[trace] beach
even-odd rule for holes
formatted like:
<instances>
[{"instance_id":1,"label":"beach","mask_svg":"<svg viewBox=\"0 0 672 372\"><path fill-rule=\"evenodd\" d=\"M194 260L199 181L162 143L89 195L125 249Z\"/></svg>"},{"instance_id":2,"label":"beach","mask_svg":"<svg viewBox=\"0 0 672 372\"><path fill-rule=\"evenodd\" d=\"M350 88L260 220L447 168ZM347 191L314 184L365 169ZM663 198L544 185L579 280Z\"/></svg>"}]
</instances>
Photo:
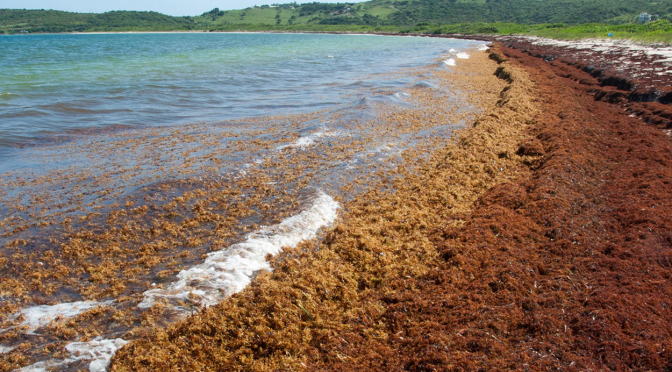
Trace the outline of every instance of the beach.
<instances>
[{"instance_id":1,"label":"beach","mask_svg":"<svg viewBox=\"0 0 672 372\"><path fill-rule=\"evenodd\" d=\"M42 92L44 75L26 86L47 103L41 108L55 121L74 128L43 135L27 128L28 144L4 149L13 156L2 159L8 171L0 178L2 259L0 290L2 297L1 354L3 370L104 369L114 353L129 341L179 322L203 307L212 306L242 290L263 273L273 269L267 259L287 247L322 237L354 197L373 189L383 192L402 174L416 172L421 161L482 110L480 90L498 93L496 88L474 85L467 77L469 60L467 52L482 44L468 41L387 38L373 46L366 42L370 36L294 35L92 35L88 37L47 35L21 40L92 49L90 60L76 61L65 55L69 67L52 73L78 90L64 92L56 105ZM161 109L213 113L229 120L166 124L151 112ZM106 47L129 41L128 48L147 45L143 40L161 41L157 49L146 50L143 56L132 55L130 65L114 71L104 68L109 62L122 67L126 53ZM12 100L27 99L16 91L18 98L9 98L15 120L47 124ZM106 111L72 108L81 105L79 87L97 92L87 102L106 106ZM276 70L260 69L252 63L240 64L241 47L250 54L278 56L255 62L262 66L272 65ZM144 125L89 127L109 117L137 121ZM86 75L98 79L97 70L106 72L105 83L89 84ZM181 54L165 46L166 40L183 43ZM241 118L228 107L232 105L247 115ZM81 78L71 83L71 67ZM39 65L33 69L53 69L54 64ZM231 86L241 86L231 100ZM226 105L212 104L215 95ZM82 75L83 65L95 68ZM231 68L245 71L232 77ZM196 42L207 49L191 49ZM207 90L198 84L208 80Z\"/></svg>"},{"instance_id":2,"label":"beach","mask_svg":"<svg viewBox=\"0 0 672 372\"><path fill-rule=\"evenodd\" d=\"M595 91L603 83L580 68L498 45L491 56L502 64L485 66L507 82L500 98L474 125L458 134L458 140L435 152L419 176L410 176L390 195L372 195L357 201L317 247L311 244L286 251L272 262L276 269L230 300L195 315L186 322L123 348L114 361L113 370L168 368L267 370L442 370L517 369L529 370L662 369L669 365L670 311L666 300L670 293L669 186L670 139L660 124L652 126Z\"/></svg>"},{"instance_id":3,"label":"beach","mask_svg":"<svg viewBox=\"0 0 672 372\"><path fill-rule=\"evenodd\" d=\"M429 66L411 68L400 75L422 76L422 82L404 90L406 106L375 104L365 120L356 121L352 109L327 117L340 125L286 134L270 124L259 131L278 130L282 135L236 143L238 151L259 154L260 163L244 157L229 178L195 179L193 167L185 169L186 180L156 184L109 212L84 215L87 228L72 229L56 254L65 268L60 277L52 256L20 256L21 239L11 240L12 258L33 276L4 274L3 296L24 297L24 301L3 304L3 327L14 327L0 335L5 350L0 349L0 370L61 368L120 371L151 370L388 370L449 371L494 370L662 370L672 365L670 311L672 249L670 199L672 153L669 92L667 49L647 48L632 62L631 51L640 47L597 48L602 42L557 42L503 36L487 47L452 50ZM58 294L59 280L75 289L84 300L13 316L31 302L29 287L40 283ZM214 144L211 132L181 126L165 137L189 138L203 157ZM157 154L168 148L155 133L121 142L119 149L154 143ZM291 116L296 129L322 113ZM40 310L68 314L61 318L40 318ZM364 162L388 152L385 161ZM91 267L91 256L107 258ZM229 129L216 135L222 138L234 135ZM48 342L35 342L34 331ZM37 261L50 268L36 271Z\"/></svg>"}]
</instances>

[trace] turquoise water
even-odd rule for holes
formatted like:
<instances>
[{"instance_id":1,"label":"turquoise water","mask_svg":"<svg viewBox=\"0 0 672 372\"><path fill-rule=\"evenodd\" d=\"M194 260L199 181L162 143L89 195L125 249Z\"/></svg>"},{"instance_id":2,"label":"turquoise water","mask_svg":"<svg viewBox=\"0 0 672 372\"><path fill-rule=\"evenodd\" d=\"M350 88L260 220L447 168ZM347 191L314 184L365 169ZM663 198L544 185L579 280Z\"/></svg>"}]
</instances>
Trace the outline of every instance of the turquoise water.
<instances>
[{"instance_id":1,"label":"turquoise water","mask_svg":"<svg viewBox=\"0 0 672 372\"><path fill-rule=\"evenodd\" d=\"M391 81L382 82L371 76L427 63L448 49L469 43L457 40L361 35L170 33L159 34L24 35L0 37L0 155L7 154L7 148L39 143L45 134L57 134L74 130L109 127L114 125L135 126L162 126L204 121L215 121L254 116L309 112L341 104L352 98L348 93L362 85L403 83Z\"/></svg>"},{"instance_id":2,"label":"turquoise water","mask_svg":"<svg viewBox=\"0 0 672 372\"><path fill-rule=\"evenodd\" d=\"M72 197L89 206L79 210L84 213L95 202L111 204L117 200L99 195L107 186L125 197L148 185L191 177L222 177L266 156L270 148L249 146L259 141L276 141L278 147L287 146L296 140L299 147L320 142L326 146L335 137L368 142L369 151L395 153L417 142L411 136L434 137L431 132L378 135L373 130L380 106L393 110L407 106L408 88L432 89L430 69L447 69L442 59L479 44L471 41L433 38L357 35L233 33L142 33L138 34L67 34L0 36L0 219L12 214L7 205L37 206L28 195L37 191L61 207L49 206L48 210L68 208ZM366 157L363 153L347 161L335 161L314 186L321 189L339 188L341 184L330 182L335 176L355 167ZM445 123L433 128L448 136L453 123ZM88 197L79 200L79 191ZM213 155L218 161L213 169Z\"/></svg>"}]
</instances>

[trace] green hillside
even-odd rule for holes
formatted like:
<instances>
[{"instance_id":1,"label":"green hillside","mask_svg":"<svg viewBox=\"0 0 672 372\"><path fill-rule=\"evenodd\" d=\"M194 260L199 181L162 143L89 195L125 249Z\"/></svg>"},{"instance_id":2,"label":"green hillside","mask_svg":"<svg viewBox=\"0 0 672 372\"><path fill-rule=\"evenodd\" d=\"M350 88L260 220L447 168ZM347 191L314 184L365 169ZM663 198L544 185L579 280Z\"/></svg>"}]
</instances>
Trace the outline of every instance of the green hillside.
<instances>
[{"instance_id":1,"label":"green hillside","mask_svg":"<svg viewBox=\"0 0 672 372\"><path fill-rule=\"evenodd\" d=\"M17 33L23 30L33 33L42 32L56 33L61 32L73 32L120 31L133 30L137 31L190 30L196 27L193 19L189 17L173 17L155 12L121 11L116 11L99 14L87 13L78 13L50 10L24 10L0 9L0 33Z\"/></svg>"},{"instance_id":2,"label":"green hillside","mask_svg":"<svg viewBox=\"0 0 672 372\"><path fill-rule=\"evenodd\" d=\"M490 23L510 23L527 24L560 23L572 25L587 23L608 23L615 24L632 23L640 12L646 12L659 15L663 19L672 20L672 1L626 0L599 1L593 0L414 0L374 0L361 3L342 3L280 4L227 11L214 10L194 18L200 25L214 27L225 25L264 25L287 26L306 24L338 25L397 26L407 26L422 23L447 24L485 22Z\"/></svg>"},{"instance_id":3,"label":"green hillside","mask_svg":"<svg viewBox=\"0 0 672 372\"><path fill-rule=\"evenodd\" d=\"M646 12L669 18L672 14L672 1L624 0L500 0L474 1L456 1L424 0L420 2L412 1L392 1L382 2L393 6L399 10L388 17L390 21L396 24L406 24L414 22L453 23L476 22L510 22L524 24L557 23L575 24L588 23L624 23L634 21L639 13Z\"/></svg>"},{"instance_id":4,"label":"green hillside","mask_svg":"<svg viewBox=\"0 0 672 372\"><path fill-rule=\"evenodd\" d=\"M20 10L0 9L0 33L17 33L23 30L31 33L40 32L142 31L193 30L215 31L236 30L292 30L345 31L433 32L437 30L460 30L483 33L501 33L503 29L518 30L519 26L544 24L543 28L557 28L561 25L606 24L632 24L639 13L646 12L659 15L662 20L672 20L672 0L424 0L373 0L360 3L290 3L258 6L236 10L221 10L217 8L194 17L173 17L154 12L119 11L100 14L77 13L49 10ZM513 28L502 24L517 24Z\"/></svg>"}]
</instances>

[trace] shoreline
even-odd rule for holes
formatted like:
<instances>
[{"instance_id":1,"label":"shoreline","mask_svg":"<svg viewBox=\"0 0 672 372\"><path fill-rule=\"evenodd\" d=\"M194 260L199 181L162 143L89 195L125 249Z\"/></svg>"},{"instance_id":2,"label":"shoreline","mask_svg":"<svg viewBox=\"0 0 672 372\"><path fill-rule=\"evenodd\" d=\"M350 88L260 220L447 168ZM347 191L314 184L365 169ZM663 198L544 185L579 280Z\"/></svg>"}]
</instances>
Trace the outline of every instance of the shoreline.
<instances>
[{"instance_id":1,"label":"shoreline","mask_svg":"<svg viewBox=\"0 0 672 372\"><path fill-rule=\"evenodd\" d=\"M577 39L557 39L534 35L518 34L462 34L458 33L452 34L436 34L404 32L364 31L322 31L300 30L282 30L248 31L242 30L230 31L208 30L190 30L184 31L177 30L175 31L102 31L80 32L39 33L19 34L0 34L0 36L19 36L42 35L82 35L129 34L165 34L182 33L186 34L197 33L210 33L214 34L223 33L246 34L282 33L293 34L322 34L345 35L366 35L389 36L400 36L461 39L479 41L486 41L490 42L506 40L512 38L537 38L560 41L575 42L597 40L602 41L627 42L639 45L648 46L666 46L658 42L637 41L633 39L605 37L589 37Z\"/></svg>"},{"instance_id":2,"label":"shoreline","mask_svg":"<svg viewBox=\"0 0 672 372\"><path fill-rule=\"evenodd\" d=\"M525 364L532 370L634 369L662 369L672 358L664 346L672 341L672 312L664 300L672 295L672 242L667 228L672 222L671 199L672 117L665 88L591 63L593 57L557 58L568 50L511 39L495 46L489 55L472 55L473 63L483 63L483 77L494 90L488 111L420 166L420 175L403 171L391 194L368 192L348 204L348 213L318 243L310 242L287 250L270 260L274 272L259 274L249 288L169 328L140 329L137 340L122 348L110 367L116 371L144 368L226 368L235 365L250 369L355 370L449 369L458 366L469 369L508 369Z\"/></svg>"},{"instance_id":3,"label":"shoreline","mask_svg":"<svg viewBox=\"0 0 672 372\"><path fill-rule=\"evenodd\" d=\"M158 367L226 368L233 365L249 369L351 370L466 369L512 369L523 365L532 370L663 369L672 359L666 347L672 340L672 311L664 299L672 297L672 244L668 228L672 221L672 189L670 123L666 103L628 101L627 93L572 62L547 60L542 52L497 46L489 57L500 64L496 75L508 82L497 105L459 135L459 140L438 151L418 178L405 178L392 195L368 195L355 201L341 223L330 230L316 252L311 244L288 250L272 261L275 270L258 278L248 289L216 306L199 312L183 323L125 346L114 359L112 369L118 371ZM649 107L648 125L627 109Z\"/></svg>"},{"instance_id":4,"label":"shoreline","mask_svg":"<svg viewBox=\"0 0 672 372\"><path fill-rule=\"evenodd\" d=\"M464 35L460 34L446 35L432 35L424 34L402 33L369 32L353 31L288 31L284 30L270 31L220 31L198 30L190 31L103 31L81 32L40 33L22 34L0 34L0 36L19 36L42 35L95 35L118 34L173 34L178 33L191 34L195 33L216 34L316 34L339 35L383 36L399 36L422 37L429 37L452 38L467 40L484 41L488 40L486 36L479 35ZM476 38L469 38L469 36L473 36Z\"/></svg>"},{"instance_id":5,"label":"shoreline","mask_svg":"<svg viewBox=\"0 0 672 372\"><path fill-rule=\"evenodd\" d=\"M386 32L374 31L370 32L352 31L300 31L280 30L258 31L224 31L193 30L189 31L127 31L79 32L47 33L28 34L31 35L89 35L122 34L171 34L178 33L191 34L196 33L223 34L315 34L338 35L377 36L394 36L453 39L488 42L501 42L507 44L518 42L531 42L528 40L544 40L547 42L564 42L570 45L576 43L586 42L623 44L628 44L655 49L667 49L672 50L672 45L658 42L638 41L633 39L604 37L598 38L591 37L576 39L550 38L541 36L518 34L500 35L496 34L492 35L488 34L436 34L414 33ZM27 35L10 34L0 35L1 36L25 36ZM558 58L557 55L552 58Z\"/></svg>"},{"instance_id":6,"label":"shoreline","mask_svg":"<svg viewBox=\"0 0 672 372\"><path fill-rule=\"evenodd\" d=\"M460 110L474 99L469 82L462 80L459 85L447 78L440 83L411 85L412 81L430 79L435 74L449 75L451 70L439 59L428 64L395 72L390 78L412 80L396 93L372 91L374 98L329 117L327 112L271 118L261 140L250 141L223 128L213 136L194 127L164 131L153 129L138 139L132 133L118 132L105 139L113 142L99 148L97 140L81 148L66 142L57 151L84 153L91 159L110 157L116 159L140 149L150 166L176 180L154 183L128 196L120 195L124 188L109 187L121 179L128 188L137 185L135 167L129 172L114 164L102 174L74 170L52 175L48 182L76 187L74 191L90 194L91 188L105 200L117 201L107 209L86 209L72 216L55 211L48 216L26 212L27 217L39 216L39 221L2 220L8 252L0 256L3 271L2 295L11 299L0 308L3 322L0 343L4 352L0 357L0 370L9 370L38 361L36 366L59 366L71 362L85 368L84 358L68 357L73 341L77 349L115 347L140 336L147 327L165 327L185 312L195 312L199 304L217 300L219 283L215 283L204 302L185 291L174 293L181 274L192 275L203 267L220 268L219 258L210 254L233 247L243 256L252 243L263 247L313 236L304 230L312 223L317 231L332 212L335 202L344 203L380 178L396 177L395 165L403 162L400 151L422 144L422 149L433 148L473 113ZM186 138L183 149L194 150L206 162L202 177L192 177L189 168L171 166L172 157L192 157L173 150L169 143ZM230 165L217 160L239 150L260 157L244 156ZM139 309L146 290L151 297L160 297L157 305L146 311ZM339 169L335 182L322 180L331 168ZM47 195L35 208L65 199ZM319 128L303 125L328 118L328 125ZM320 205L310 205L319 194L322 185L329 196L320 197ZM65 310L63 316L50 324L50 316ZM287 121L291 126L271 125L275 119ZM257 270L240 269L249 277L257 276ZM437 119L431 122L417 120L427 114ZM79 200L74 204L86 208L90 199ZM413 156L423 157L424 150L412 150ZM230 138L224 146L217 146L222 137ZM405 104L385 106L402 98ZM21 230L33 227L41 234ZM262 253L259 269L266 266ZM100 155L111 148L115 154ZM191 143L202 143L195 150ZM412 163L404 171L415 168Z\"/></svg>"},{"instance_id":7,"label":"shoreline","mask_svg":"<svg viewBox=\"0 0 672 372\"><path fill-rule=\"evenodd\" d=\"M513 180L526 170L520 167L521 159L513 159L516 141L522 134L525 118L533 112L524 86L505 84L516 73L505 69L494 75L497 65L482 51L474 51L468 63L458 70L467 84L478 84L488 107L475 126L462 129L451 144L432 153L429 160L421 163L419 174L403 172L390 193L372 190L343 207L347 211L336 226L328 230L323 241L317 243L307 242L295 248L288 248L271 260L273 272L260 274L249 287L217 305L213 306L166 330L157 330L155 336L140 338L119 351L110 368L117 371L132 370L140 367L152 369L170 365L176 368L224 368L228 365L236 365L244 369L269 368L301 368L311 364L309 355L318 352L311 340L319 339L322 344L339 335L349 345L358 345L365 334L376 339L387 338L390 333L379 325L382 314L378 302L384 293L393 291L406 281L425 276L432 271L431 260L439 255L428 236L448 218L456 218L455 225L484 191L505 180ZM506 129L498 128L494 115L509 118ZM225 333L215 338L203 333L207 328L220 330ZM358 317L367 318L358 325L351 322ZM417 155L409 154L406 161L416 161ZM263 338L263 345L255 346L257 337ZM452 174L450 186L442 179ZM498 96L509 103L496 104ZM487 172L471 171L485 166ZM515 107L519 113L512 114L509 107ZM493 133L491 138L483 138L484 133ZM511 158L501 157L501 153L512 154ZM268 353L266 347L280 351ZM195 351L207 347L206 353ZM220 355L212 359L205 355ZM505 133L515 138L505 138Z\"/></svg>"}]
</instances>

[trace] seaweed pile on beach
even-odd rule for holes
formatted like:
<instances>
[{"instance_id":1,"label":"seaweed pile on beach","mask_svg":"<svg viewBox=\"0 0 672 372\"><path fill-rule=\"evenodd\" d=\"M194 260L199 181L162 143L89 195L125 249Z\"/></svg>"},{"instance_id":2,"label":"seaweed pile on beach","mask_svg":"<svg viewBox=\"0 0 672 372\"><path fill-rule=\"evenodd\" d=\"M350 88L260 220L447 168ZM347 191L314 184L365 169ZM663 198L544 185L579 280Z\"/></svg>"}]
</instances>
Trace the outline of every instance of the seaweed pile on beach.
<instances>
[{"instance_id":1,"label":"seaweed pile on beach","mask_svg":"<svg viewBox=\"0 0 672 372\"><path fill-rule=\"evenodd\" d=\"M495 101L502 86L489 70L471 69L488 61L478 57L449 68L441 59L429 66L400 72L398 78L412 77L422 82L398 92L377 92L354 106L332 112L248 119L223 123L200 123L184 126L115 131L37 148L29 162L55 164L55 170L45 174L22 171L7 173L0 182L3 218L0 222L0 292L0 371L31 365L36 368L82 369L92 363L104 365L116 348L130 340L155 334L204 306L219 302L256 276L259 281L267 274L248 273L244 267L233 287L227 289L207 275L182 283L177 275L195 267L195 272L214 254L225 254L235 246L260 237L270 241L313 237L320 226L331 222L319 215L318 221L294 221L314 210L329 216L365 192L390 193L404 175L417 173L431 151L442 146L455 130ZM297 225L286 230L289 219ZM268 235L275 230L283 239ZM224 264L216 261L209 268Z\"/></svg>"},{"instance_id":2,"label":"seaweed pile on beach","mask_svg":"<svg viewBox=\"0 0 672 372\"><path fill-rule=\"evenodd\" d=\"M546 61L525 51L496 47L491 57L500 63L496 71L502 96L472 126L460 132L455 141L434 152L419 167L419 174L402 174L391 193L372 191L349 202L341 220L318 243L308 242L272 258L273 272L260 274L250 287L220 304L201 311L165 331L147 335L122 348L113 361L112 370L419 370L665 370L672 367L672 312L670 308L672 257L671 213L672 144L668 133L630 113L625 102L614 104L595 90L605 84L581 69L561 61ZM495 72L495 66L484 63L481 68Z\"/></svg>"},{"instance_id":3,"label":"seaweed pile on beach","mask_svg":"<svg viewBox=\"0 0 672 372\"><path fill-rule=\"evenodd\" d=\"M4 298L0 342L14 348L0 355L0 370L9 370L46 358L66 358L72 341L90 341L101 335L121 338L109 371L171 370L379 370L402 371L543 370L672 370L672 232L672 169L672 127L664 69L670 64L649 50L636 56L586 52L585 48L510 38L486 51L472 51L469 59L447 61L408 73L431 78L431 84L461 92L460 97L423 85L409 89L408 105L392 110L378 105L371 120L354 120L349 111L329 117L344 129L357 125L357 138L319 129L300 137L295 130L323 113L266 120L288 120L296 124L284 132L271 125L249 140L237 140L236 126L221 130L197 125L142 137L124 132L108 149L135 153L137 159L152 159L129 167L112 164L93 176L84 171L52 175L57 182L79 183L91 188L68 195L76 207L63 210L48 177L6 180L4 190L27 188L28 196L10 192L0 195L16 217L0 223L4 247L0 259L0 293ZM177 273L233 246L250 233L310 210L309 204L321 199L317 185L339 202L340 217L297 245L265 258L271 270L255 271L248 286L234 294L220 293L206 302L198 290L181 297L169 294ZM27 305L81 299L102 301L98 306L32 330L16 312ZM380 162L361 161L389 150L366 152L372 143L406 143ZM225 160L251 153L258 157L239 157L227 175L215 174ZM137 186L131 193L118 195L106 202L106 193L119 192L118 181ZM614 69L618 61L629 61L647 68ZM466 120L469 124L449 136L445 128ZM178 182L159 182L155 174L173 174ZM74 358L68 368L87 368L88 361ZM165 158L176 145L185 160ZM478 115L456 109L456 99ZM99 204L88 204L86 193L95 193ZM107 151L90 143L91 154Z\"/></svg>"},{"instance_id":4,"label":"seaweed pile on beach","mask_svg":"<svg viewBox=\"0 0 672 372\"><path fill-rule=\"evenodd\" d=\"M260 274L249 287L220 304L201 311L179 324L137 340L118 353L111 370L156 369L161 368L267 370L313 368L344 368L362 363L372 368L394 362L387 355L393 349L363 346L368 342L388 342L399 338L399 332L391 333L387 319L387 299L399 292L418 288L416 281L435 274L437 260L443 259L432 237L447 226L461 227L478 197L491 188L504 182L512 182L530 171L525 164L534 160L534 155L515 155L520 143L527 141L524 131L535 112L524 72L507 66L499 69L483 52L469 59L470 81L475 86L490 87L489 107L473 127L463 130L451 144L431 153L424 162L412 154L406 154L408 161L420 161L419 172L401 171L390 192L383 188L374 188L345 205L345 214L319 243L309 242L290 249L272 259L273 272ZM374 354L380 357L376 363L370 360Z\"/></svg>"}]
</instances>

